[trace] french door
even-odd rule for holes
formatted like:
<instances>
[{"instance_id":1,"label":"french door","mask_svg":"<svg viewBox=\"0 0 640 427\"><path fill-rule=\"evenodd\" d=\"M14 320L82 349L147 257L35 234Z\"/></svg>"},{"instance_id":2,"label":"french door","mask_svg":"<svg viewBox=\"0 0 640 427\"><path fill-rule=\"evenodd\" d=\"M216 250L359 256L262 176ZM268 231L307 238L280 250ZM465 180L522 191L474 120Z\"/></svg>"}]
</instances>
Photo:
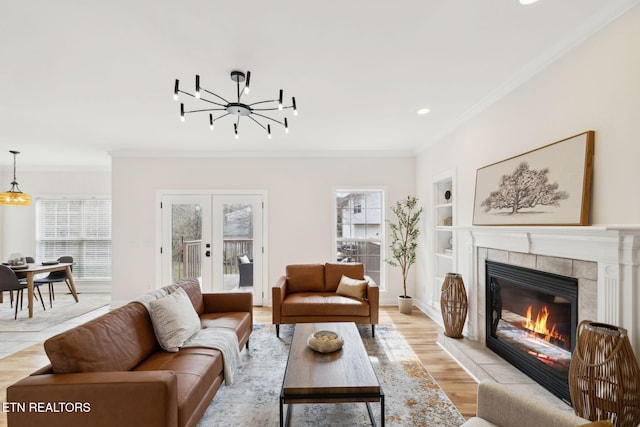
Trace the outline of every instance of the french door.
<instances>
[{"instance_id":1,"label":"french door","mask_svg":"<svg viewBox=\"0 0 640 427\"><path fill-rule=\"evenodd\" d=\"M253 292L254 305L262 305L263 293L263 218L264 194L241 194L216 192L204 194L161 194L162 245L161 256L162 284L173 283L186 278L199 278L203 292Z\"/></svg>"}]
</instances>

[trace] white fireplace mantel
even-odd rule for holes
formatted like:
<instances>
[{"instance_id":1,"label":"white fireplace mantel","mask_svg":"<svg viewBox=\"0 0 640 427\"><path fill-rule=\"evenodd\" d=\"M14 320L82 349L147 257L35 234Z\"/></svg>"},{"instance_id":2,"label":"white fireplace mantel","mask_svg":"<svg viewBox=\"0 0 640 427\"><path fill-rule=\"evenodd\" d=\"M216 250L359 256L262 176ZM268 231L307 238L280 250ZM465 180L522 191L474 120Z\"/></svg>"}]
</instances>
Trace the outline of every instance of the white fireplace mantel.
<instances>
[{"instance_id":1,"label":"white fireplace mantel","mask_svg":"<svg viewBox=\"0 0 640 427\"><path fill-rule=\"evenodd\" d=\"M481 301L477 294L482 291L478 284L484 280L479 277L479 273L484 271L484 267L478 265L478 248L496 249L506 251L577 260L589 261L597 263L597 318L592 320L624 327L628 330L630 339L636 355L640 354L640 225L595 225L593 226L472 226L455 228L459 246L465 253L459 252L458 256L467 257L468 272L464 273L470 280L466 281L470 300ZM478 325L483 320L482 312L486 307L470 307L467 326L468 337L484 341L483 328Z\"/></svg>"}]
</instances>

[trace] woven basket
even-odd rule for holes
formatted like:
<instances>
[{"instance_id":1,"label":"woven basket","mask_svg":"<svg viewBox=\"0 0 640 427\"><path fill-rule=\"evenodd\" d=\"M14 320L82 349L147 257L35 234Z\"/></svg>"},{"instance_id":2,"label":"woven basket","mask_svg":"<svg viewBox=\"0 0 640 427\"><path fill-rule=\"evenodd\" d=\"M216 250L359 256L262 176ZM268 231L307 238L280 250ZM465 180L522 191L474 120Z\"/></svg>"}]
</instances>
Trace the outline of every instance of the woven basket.
<instances>
[{"instance_id":1,"label":"woven basket","mask_svg":"<svg viewBox=\"0 0 640 427\"><path fill-rule=\"evenodd\" d=\"M456 273L447 273L443 282L440 299L441 309L445 331L445 335L452 338L462 338L462 333L467 314L468 304L467 296L462 276Z\"/></svg>"},{"instance_id":2,"label":"woven basket","mask_svg":"<svg viewBox=\"0 0 640 427\"><path fill-rule=\"evenodd\" d=\"M576 346L573 352L569 370L569 387L572 404L577 415L592 421L609 420L617 427L636 427L640 422L640 368L634 354L625 329L601 323L583 321L578 325Z\"/></svg>"}]
</instances>

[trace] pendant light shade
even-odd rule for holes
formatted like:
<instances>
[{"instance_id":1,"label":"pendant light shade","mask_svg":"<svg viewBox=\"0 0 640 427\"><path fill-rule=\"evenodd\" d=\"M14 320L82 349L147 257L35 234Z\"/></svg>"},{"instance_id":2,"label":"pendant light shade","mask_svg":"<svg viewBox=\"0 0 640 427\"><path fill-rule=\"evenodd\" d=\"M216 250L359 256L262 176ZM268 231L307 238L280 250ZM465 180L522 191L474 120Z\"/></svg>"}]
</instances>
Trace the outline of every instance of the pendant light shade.
<instances>
[{"instance_id":1,"label":"pendant light shade","mask_svg":"<svg viewBox=\"0 0 640 427\"><path fill-rule=\"evenodd\" d=\"M0 193L0 205L21 206L28 206L31 202L31 197L19 190L18 184L16 178L16 156L19 152L11 150L10 153L12 153L14 157L14 172L13 179L10 190Z\"/></svg>"}]
</instances>

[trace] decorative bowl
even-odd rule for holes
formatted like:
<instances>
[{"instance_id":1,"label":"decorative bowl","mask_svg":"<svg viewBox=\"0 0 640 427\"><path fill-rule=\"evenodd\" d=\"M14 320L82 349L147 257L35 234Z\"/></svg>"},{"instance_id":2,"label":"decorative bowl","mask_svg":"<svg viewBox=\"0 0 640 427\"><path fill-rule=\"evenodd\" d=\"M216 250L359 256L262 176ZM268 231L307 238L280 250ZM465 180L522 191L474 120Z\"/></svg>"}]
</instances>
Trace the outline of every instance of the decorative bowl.
<instances>
[{"instance_id":1,"label":"decorative bowl","mask_svg":"<svg viewBox=\"0 0 640 427\"><path fill-rule=\"evenodd\" d=\"M327 330L320 330L310 335L307 341L307 345L314 351L322 353L328 353L338 351L343 347L344 339L340 335L335 332Z\"/></svg>"}]
</instances>

